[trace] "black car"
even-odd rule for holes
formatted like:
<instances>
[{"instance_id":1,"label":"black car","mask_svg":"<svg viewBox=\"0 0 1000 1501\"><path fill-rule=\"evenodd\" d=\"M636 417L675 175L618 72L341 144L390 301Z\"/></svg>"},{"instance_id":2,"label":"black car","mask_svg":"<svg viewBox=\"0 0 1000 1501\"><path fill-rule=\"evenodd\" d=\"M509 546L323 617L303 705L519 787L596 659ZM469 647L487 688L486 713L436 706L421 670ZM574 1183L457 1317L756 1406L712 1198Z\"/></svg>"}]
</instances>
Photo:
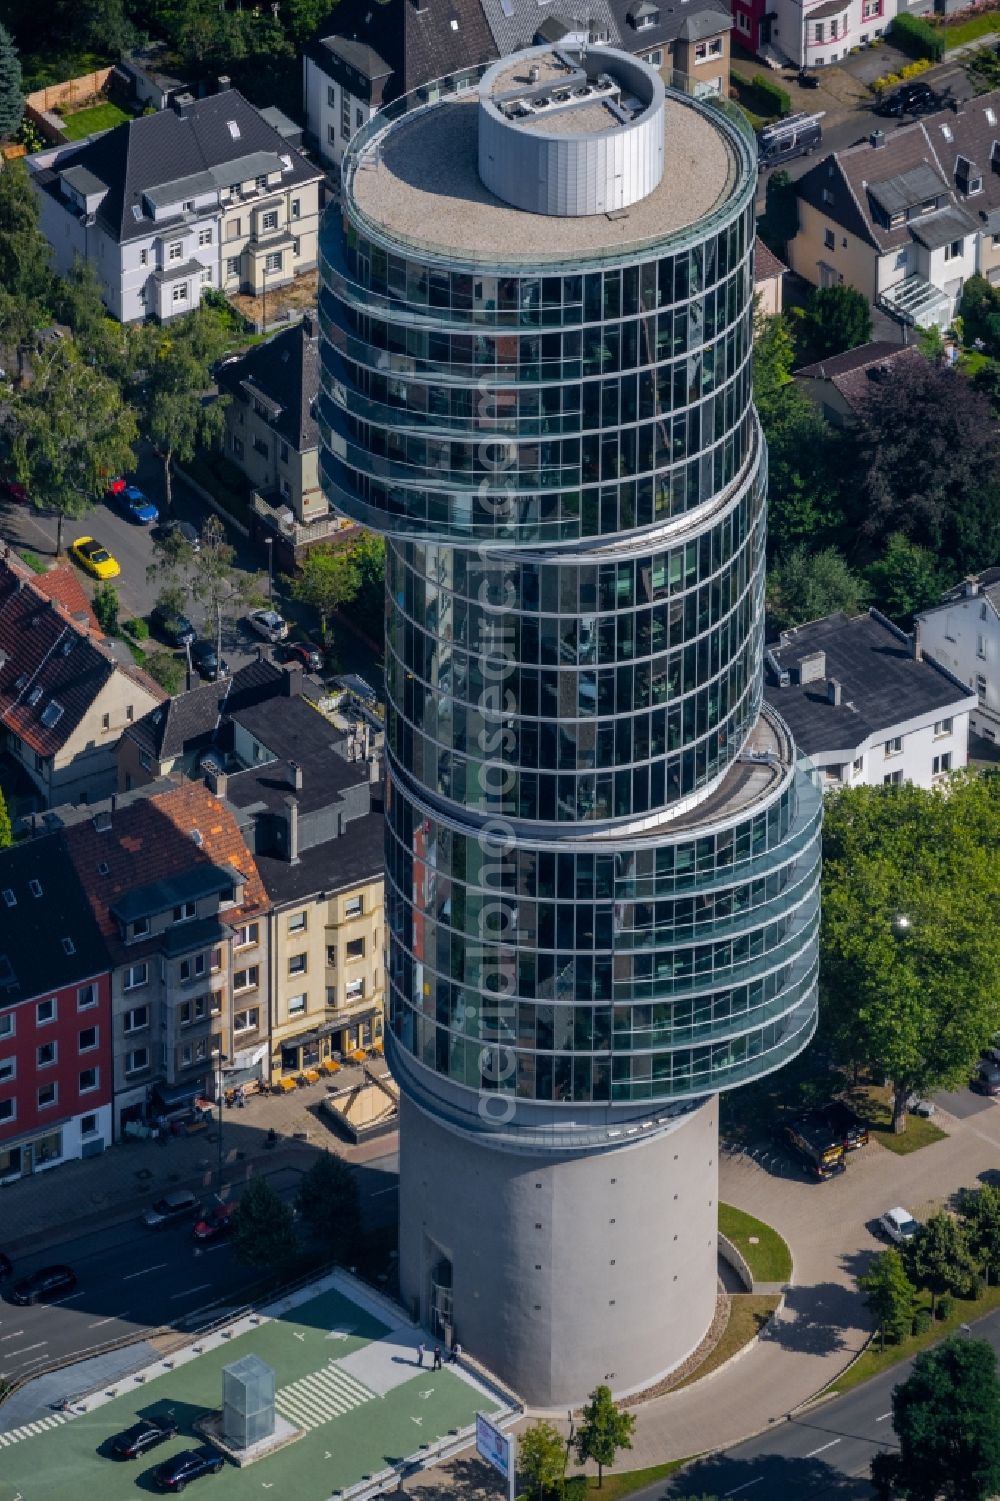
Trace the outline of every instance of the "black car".
<instances>
[{"instance_id":1,"label":"black car","mask_svg":"<svg viewBox=\"0 0 1000 1501\"><path fill-rule=\"evenodd\" d=\"M164 539L171 535L175 535L196 553L200 552L201 542L198 531L191 523L181 520L171 520L160 528L160 536Z\"/></svg>"},{"instance_id":2,"label":"black car","mask_svg":"<svg viewBox=\"0 0 1000 1501\"><path fill-rule=\"evenodd\" d=\"M907 113L926 113L940 108L940 101L928 84L918 81L903 85L879 101L875 108L876 115L892 118L898 118Z\"/></svg>"},{"instance_id":3,"label":"black car","mask_svg":"<svg viewBox=\"0 0 1000 1501\"><path fill-rule=\"evenodd\" d=\"M305 670L315 672L321 671L324 665L324 655L321 649L308 640L293 640L285 643L280 650L281 660L285 662L296 662L301 664Z\"/></svg>"},{"instance_id":4,"label":"black car","mask_svg":"<svg viewBox=\"0 0 1000 1501\"><path fill-rule=\"evenodd\" d=\"M141 1420L125 1431L115 1436L111 1444L111 1451L115 1458L132 1459L138 1458L167 1440L176 1437L178 1430L177 1422L170 1418L150 1418Z\"/></svg>"},{"instance_id":5,"label":"black car","mask_svg":"<svg viewBox=\"0 0 1000 1501\"><path fill-rule=\"evenodd\" d=\"M868 1144L869 1138L869 1129L866 1123L841 1101L835 1100L817 1110L817 1117L841 1138L845 1151L854 1151Z\"/></svg>"},{"instance_id":6,"label":"black car","mask_svg":"<svg viewBox=\"0 0 1000 1501\"><path fill-rule=\"evenodd\" d=\"M21 1307L41 1301L48 1301L72 1292L77 1287L77 1279L70 1267L62 1265L43 1267L15 1284L10 1295L13 1302Z\"/></svg>"},{"instance_id":7,"label":"black car","mask_svg":"<svg viewBox=\"0 0 1000 1501\"><path fill-rule=\"evenodd\" d=\"M224 659L220 662L214 644L203 638L198 638L192 643L190 648L192 665L201 676L211 681L227 677L230 669Z\"/></svg>"},{"instance_id":8,"label":"black car","mask_svg":"<svg viewBox=\"0 0 1000 1501\"><path fill-rule=\"evenodd\" d=\"M150 624L169 644L175 647L185 646L196 641L196 631L188 618L180 612L163 605L157 605L150 614Z\"/></svg>"},{"instance_id":9,"label":"black car","mask_svg":"<svg viewBox=\"0 0 1000 1501\"><path fill-rule=\"evenodd\" d=\"M155 1471L154 1480L160 1491L180 1493L188 1483L204 1475L218 1473L223 1468L224 1458L218 1451L206 1444L196 1449L183 1451L160 1465Z\"/></svg>"}]
</instances>

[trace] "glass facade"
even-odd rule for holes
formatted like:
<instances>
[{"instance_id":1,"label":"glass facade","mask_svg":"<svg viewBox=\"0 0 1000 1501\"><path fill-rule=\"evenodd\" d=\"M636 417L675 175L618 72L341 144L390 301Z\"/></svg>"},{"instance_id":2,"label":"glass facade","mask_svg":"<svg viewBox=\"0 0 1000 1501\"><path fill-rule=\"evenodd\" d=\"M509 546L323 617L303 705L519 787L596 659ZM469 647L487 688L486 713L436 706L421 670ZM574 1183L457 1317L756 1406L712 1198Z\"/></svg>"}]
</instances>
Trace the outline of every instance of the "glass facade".
<instances>
[{"instance_id":1,"label":"glass facade","mask_svg":"<svg viewBox=\"0 0 1000 1501\"><path fill-rule=\"evenodd\" d=\"M582 254L575 263L481 265L405 241L357 210L350 186L368 137L348 151L342 210L327 217L321 240L323 478L332 505L387 534L387 887L391 1055L404 1082L408 1069L479 1121L485 1095L559 1114L605 1121L651 1102L684 1104L777 1067L804 1047L815 1028L821 795L782 725L762 710L766 456L750 393L754 170L750 147L722 110L682 101L715 123L734 162L727 202L706 222L618 254Z\"/></svg>"}]
</instances>

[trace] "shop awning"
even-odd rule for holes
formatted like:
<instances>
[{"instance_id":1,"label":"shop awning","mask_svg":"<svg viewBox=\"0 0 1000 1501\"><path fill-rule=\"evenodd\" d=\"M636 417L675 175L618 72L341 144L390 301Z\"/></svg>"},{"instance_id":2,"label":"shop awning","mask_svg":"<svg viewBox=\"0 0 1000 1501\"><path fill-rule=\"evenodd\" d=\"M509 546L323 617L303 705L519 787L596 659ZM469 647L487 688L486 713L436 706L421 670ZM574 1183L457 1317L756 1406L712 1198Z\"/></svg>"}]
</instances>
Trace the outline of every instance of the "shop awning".
<instances>
[{"instance_id":1,"label":"shop awning","mask_svg":"<svg viewBox=\"0 0 1000 1501\"><path fill-rule=\"evenodd\" d=\"M167 1107L172 1107L180 1105L192 1100L203 1093L206 1074L190 1082L169 1087L158 1083L154 1088L154 1098Z\"/></svg>"}]
</instances>

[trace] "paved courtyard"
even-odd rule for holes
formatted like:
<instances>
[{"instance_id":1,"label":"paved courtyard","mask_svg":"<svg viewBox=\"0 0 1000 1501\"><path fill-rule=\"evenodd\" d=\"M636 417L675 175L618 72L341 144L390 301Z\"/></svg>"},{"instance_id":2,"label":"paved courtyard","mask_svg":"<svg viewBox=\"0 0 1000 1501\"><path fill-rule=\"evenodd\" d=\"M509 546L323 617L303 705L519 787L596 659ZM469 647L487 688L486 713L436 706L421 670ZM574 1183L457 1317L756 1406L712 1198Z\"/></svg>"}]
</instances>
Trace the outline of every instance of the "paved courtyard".
<instances>
[{"instance_id":1,"label":"paved courtyard","mask_svg":"<svg viewBox=\"0 0 1000 1501\"><path fill-rule=\"evenodd\" d=\"M302 1430L302 1436L275 1454L241 1470L228 1462L221 1473L198 1483L216 1501L265 1496L270 1491L300 1501L321 1501L472 1423L477 1409L495 1410L497 1403L466 1373L450 1365L436 1372L418 1366L414 1341L420 1336L388 1304L368 1297L338 1274L322 1283L323 1291L290 1307L290 1299L256 1320L243 1319L227 1337L219 1333L136 1376L125 1378L65 1414L57 1412L12 1433L0 1434L0 1501L66 1501L73 1496L115 1501L153 1490L152 1473L169 1456L199 1442L193 1422L222 1403L222 1367L253 1353L275 1369L278 1413ZM111 1436L143 1417L167 1414L179 1421L180 1435L136 1462L117 1463L107 1455Z\"/></svg>"}]
</instances>

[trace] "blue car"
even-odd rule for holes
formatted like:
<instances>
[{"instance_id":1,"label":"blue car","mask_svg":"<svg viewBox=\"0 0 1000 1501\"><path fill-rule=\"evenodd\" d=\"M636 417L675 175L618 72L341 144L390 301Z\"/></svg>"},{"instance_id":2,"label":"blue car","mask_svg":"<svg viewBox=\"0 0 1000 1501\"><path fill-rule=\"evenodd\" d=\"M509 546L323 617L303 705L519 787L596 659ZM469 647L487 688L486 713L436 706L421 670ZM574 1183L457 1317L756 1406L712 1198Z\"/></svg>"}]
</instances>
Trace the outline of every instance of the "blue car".
<instances>
[{"instance_id":1,"label":"blue car","mask_svg":"<svg viewBox=\"0 0 1000 1501\"><path fill-rule=\"evenodd\" d=\"M119 507L127 518L140 524L151 524L157 522L159 514L158 509L137 486L127 485L113 493Z\"/></svg>"}]
</instances>

